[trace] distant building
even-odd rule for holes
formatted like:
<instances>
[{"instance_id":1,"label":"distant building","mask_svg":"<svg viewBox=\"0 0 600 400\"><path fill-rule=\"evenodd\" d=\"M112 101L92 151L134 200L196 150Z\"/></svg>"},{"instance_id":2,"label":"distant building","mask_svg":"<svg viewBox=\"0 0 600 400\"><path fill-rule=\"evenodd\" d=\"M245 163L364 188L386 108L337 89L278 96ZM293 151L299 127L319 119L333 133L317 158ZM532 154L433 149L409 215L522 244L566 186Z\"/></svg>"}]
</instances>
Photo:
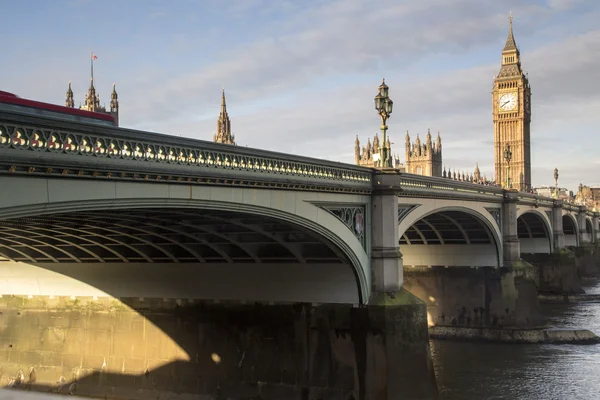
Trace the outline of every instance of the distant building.
<instances>
[{"instance_id":1,"label":"distant building","mask_svg":"<svg viewBox=\"0 0 600 400\"><path fill-rule=\"evenodd\" d=\"M81 110L92 111L92 112L103 113L110 115L115 119L117 127L119 124L119 106L118 97L115 84L113 84L109 109L100 103L100 98L95 89L93 78L90 81L90 86L86 94L84 104L77 107ZM65 107L75 108L74 95L71 86L71 82L69 82L66 94Z\"/></svg>"},{"instance_id":2,"label":"distant building","mask_svg":"<svg viewBox=\"0 0 600 400\"><path fill-rule=\"evenodd\" d=\"M541 186L533 189L534 193L542 196L559 199L559 200L572 201L574 200L574 196L572 191L570 191L566 188L558 188L558 190L553 186Z\"/></svg>"},{"instance_id":3,"label":"distant building","mask_svg":"<svg viewBox=\"0 0 600 400\"><path fill-rule=\"evenodd\" d=\"M84 105L79 104L79 109L93 112L109 114L114 118L117 126L119 125L119 106L118 97L115 84L113 84L111 96L110 106L108 109L100 103L100 96L96 92L94 84L93 62L97 58L92 52L91 59L91 72L90 85L85 97ZM71 82L69 82L66 94L65 107L75 108L74 94L71 87Z\"/></svg>"},{"instance_id":4,"label":"distant building","mask_svg":"<svg viewBox=\"0 0 600 400\"><path fill-rule=\"evenodd\" d=\"M578 191L574 199L576 204L584 205L590 209L595 210L600 210L600 187L595 187L585 186L581 183L578 188Z\"/></svg>"},{"instance_id":5,"label":"distant building","mask_svg":"<svg viewBox=\"0 0 600 400\"><path fill-rule=\"evenodd\" d=\"M435 143L432 143L432 139L430 131L428 130L425 143L421 144L418 134L414 144L411 143L410 137L407 130L405 141L405 153L406 159L405 168L405 172L415 174L429 176L442 177L442 147L440 134L438 133Z\"/></svg>"},{"instance_id":6,"label":"distant building","mask_svg":"<svg viewBox=\"0 0 600 400\"><path fill-rule=\"evenodd\" d=\"M236 145L235 137L231 132L231 125L229 117L227 112L226 105L225 95L223 88L222 95L221 110L217 122L216 131L212 140L217 143L226 144Z\"/></svg>"},{"instance_id":7,"label":"distant building","mask_svg":"<svg viewBox=\"0 0 600 400\"><path fill-rule=\"evenodd\" d=\"M421 175L442 177L442 151L441 138L439 132L435 143L434 144L429 130L426 137L426 142L422 144L417 134L416 142L411 144L409 133L406 133L405 148L405 164L400 163L400 158L396 155L391 155L392 168L400 170L398 171ZM376 133L371 144L370 137L366 145L361 148L358 135L355 140L355 164L362 166L379 168L379 159L380 141ZM389 137L387 139L387 148L391 150L391 143Z\"/></svg>"},{"instance_id":8,"label":"distant building","mask_svg":"<svg viewBox=\"0 0 600 400\"><path fill-rule=\"evenodd\" d=\"M359 138L357 134L355 141L355 164L362 166L376 168L380 168L380 141L376 132L372 145L369 137L367 143L361 150ZM405 167L401 164L397 155L391 155L390 153L392 167L403 171ZM389 136L387 138L387 148L391 150L391 144Z\"/></svg>"}]
</instances>

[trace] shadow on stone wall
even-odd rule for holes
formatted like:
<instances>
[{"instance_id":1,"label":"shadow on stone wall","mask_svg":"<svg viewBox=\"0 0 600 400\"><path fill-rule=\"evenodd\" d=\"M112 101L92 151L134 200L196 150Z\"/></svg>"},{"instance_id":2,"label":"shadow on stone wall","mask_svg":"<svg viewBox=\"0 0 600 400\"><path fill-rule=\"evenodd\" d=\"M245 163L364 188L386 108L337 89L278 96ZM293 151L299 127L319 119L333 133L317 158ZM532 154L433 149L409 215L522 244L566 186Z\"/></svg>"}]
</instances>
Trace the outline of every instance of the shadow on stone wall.
<instances>
[{"instance_id":1,"label":"shadow on stone wall","mask_svg":"<svg viewBox=\"0 0 600 400\"><path fill-rule=\"evenodd\" d=\"M435 399L437 391L428 347L425 308L422 304L396 308L393 316L386 307L362 308L340 305L280 305L186 302L158 299L84 299L5 296L0 299L0 343L1 385L20 389L124 399L150 399L155 397L174 399L198 399L200 394L207 395L202 399L303 399L340 400L373 398L390 399L385 392L389 385L400 386L408 399ZM391 364L398 364L394 382L389 382L385 372ZM392 348L395 354L386 354Z\"/></svg>"}]
</instances>

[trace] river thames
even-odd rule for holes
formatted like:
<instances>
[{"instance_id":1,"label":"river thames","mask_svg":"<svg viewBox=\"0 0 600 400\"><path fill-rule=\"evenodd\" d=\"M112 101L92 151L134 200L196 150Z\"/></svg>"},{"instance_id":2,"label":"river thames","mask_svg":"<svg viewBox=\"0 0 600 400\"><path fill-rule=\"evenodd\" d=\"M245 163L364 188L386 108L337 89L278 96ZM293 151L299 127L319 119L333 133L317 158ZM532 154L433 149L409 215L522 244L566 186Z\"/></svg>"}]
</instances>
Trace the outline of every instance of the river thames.
<instances>
[{"instance_id":1,"label":"river thames","mask_svg":"<svg viewBox=\"0 0 600 400\"><path fill-rule=\"evenodd\" d=\"M494 399L529 400L571 400L596 399L600 398L600 345L567 345L497 344L439 341L431 341L431 348L438 386L441 400L490 400ZM572 304L540 305L547 324L556 328L573 328L588 329L600 336L600 303L576 303ZM600 283L596 282L585 288L587 294L600 294Z\"/></svg>"}]
</instances>

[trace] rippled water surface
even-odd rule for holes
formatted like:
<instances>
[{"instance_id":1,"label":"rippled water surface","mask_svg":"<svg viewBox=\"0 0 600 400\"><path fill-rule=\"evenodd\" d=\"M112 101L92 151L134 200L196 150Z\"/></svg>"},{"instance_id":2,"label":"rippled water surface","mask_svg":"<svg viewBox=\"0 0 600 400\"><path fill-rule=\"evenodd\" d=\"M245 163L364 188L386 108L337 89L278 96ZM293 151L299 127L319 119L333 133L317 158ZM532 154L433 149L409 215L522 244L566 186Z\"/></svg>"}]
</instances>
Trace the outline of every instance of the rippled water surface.
<instances>
[{"instance_id":1,"label":"rippled water surface","mask_svg":"<svg viewBox=\"0 0 600 400\"><path fill-rule=\"evenodd\" d=\"M464 342L432 341L431 346L441 400L482 400L486 399L537 400L557 400L600 399L600 345L524 345L469 343ZM572 328L589 329L600 336L600 303L580 303L574 304L541 305L548 324L556 328ZM600 293L600 283L594 283L592 287L585 288L587 293Z\"/></svg>"}]
</instances>

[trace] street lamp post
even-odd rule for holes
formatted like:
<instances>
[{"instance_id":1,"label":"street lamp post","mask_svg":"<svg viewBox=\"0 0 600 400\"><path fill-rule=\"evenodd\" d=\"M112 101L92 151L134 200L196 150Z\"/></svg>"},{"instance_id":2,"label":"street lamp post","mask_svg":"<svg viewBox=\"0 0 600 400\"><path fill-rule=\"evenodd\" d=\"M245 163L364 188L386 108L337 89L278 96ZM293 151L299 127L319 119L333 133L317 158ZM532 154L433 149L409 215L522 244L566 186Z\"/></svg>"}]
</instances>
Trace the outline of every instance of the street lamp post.
<instances>
[{"instance_id":1,"label":"street lamp post","mask_svg":"<svg viewBox=\"0 0 600 400\"><path fill-rule=\"evenodd\" d=\"M380 128L382 132L382 145L379 150L380 159L379 164L381 168L391 167L391 163L389 157L389 150L387 147L387 139L386 135L388 126L386 124L387 119L389 119L391 115L393 107L393 102L389 97L389 88L385 83L385 79L383 79L382 83L378 88L378 94L374 97L375 107L382 121Z\"/></svg>"},{"instance_id":2,"label":"street lamp post","mask_svg":"<svg viewBox=\"0 0 600 400\"><path fill-rule=\"evenodd\" d=\"M554 171L555 189L555 195L557 199L558 197L559 192L558 189L558 179L559 177L558 168L555 168Z\"/></svg>"},{"instance_id":3,"label":"street lamp post","mask_svg":"<svg viewBox=\"0 0 600 400\"><path fill-rule=\"evenodd\" d=\"M504 152L504 158L507 164L506 183L506 188L509 189L511 188L510 167L510 162L512 157L512 153L510 148L510 144L508 144Z\"/></svg>"}]
</instances>

